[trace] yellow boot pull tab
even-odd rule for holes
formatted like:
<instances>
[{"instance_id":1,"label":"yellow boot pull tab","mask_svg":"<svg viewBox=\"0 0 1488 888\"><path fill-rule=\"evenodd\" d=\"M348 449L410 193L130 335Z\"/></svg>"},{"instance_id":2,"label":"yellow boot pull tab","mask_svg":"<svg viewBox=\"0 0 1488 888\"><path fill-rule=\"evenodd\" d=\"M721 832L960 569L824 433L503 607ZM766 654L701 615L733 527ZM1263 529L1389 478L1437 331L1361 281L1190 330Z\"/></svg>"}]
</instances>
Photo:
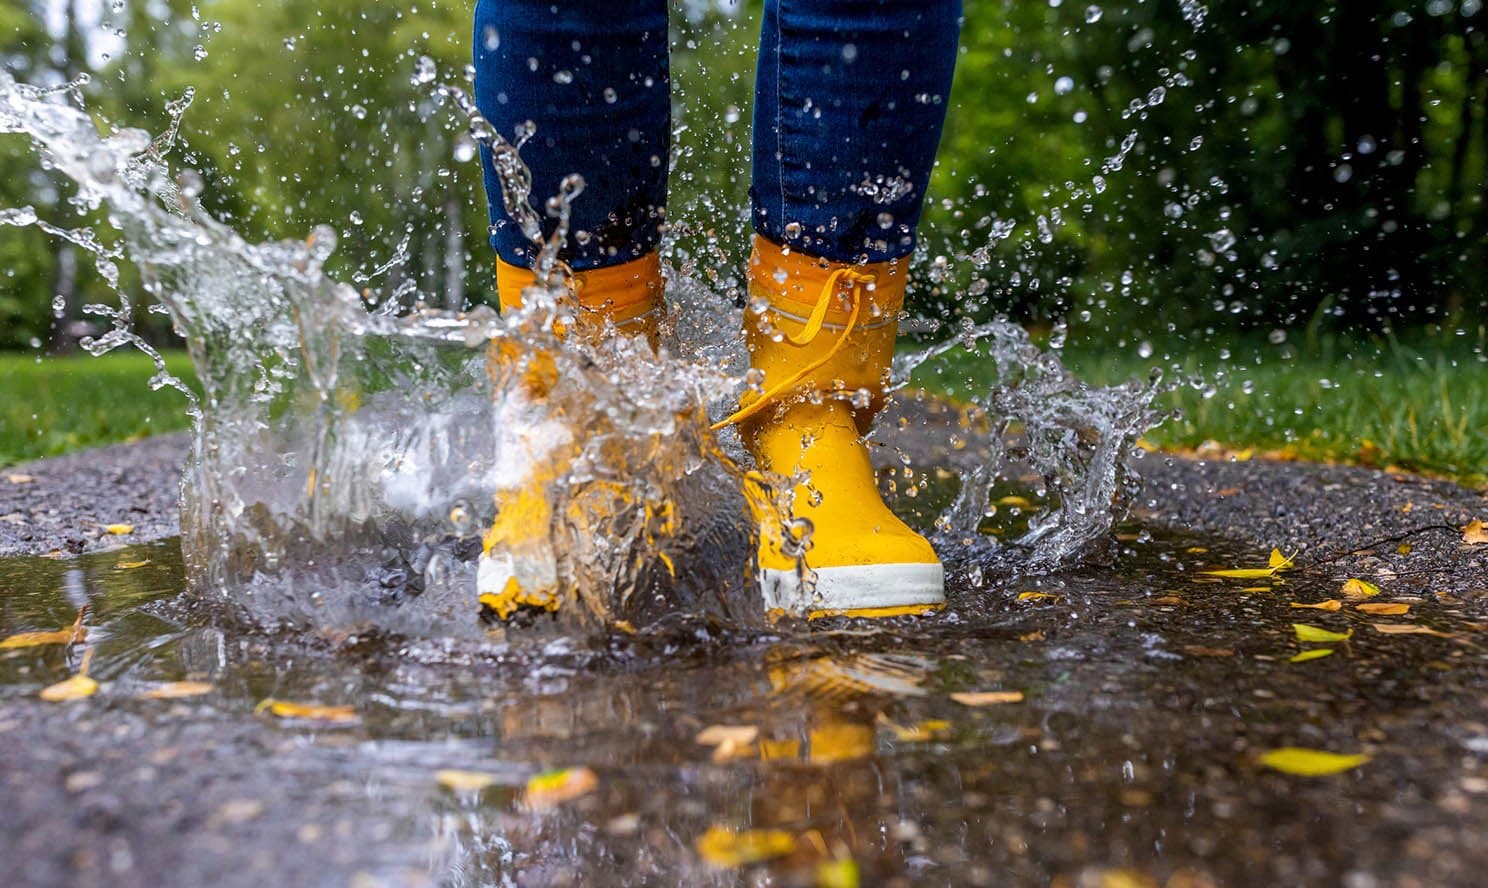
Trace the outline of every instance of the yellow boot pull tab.
<instances>
[{"instance_id":1,"label":"yellow boot pull tab","mask_svg":"<svg viewBox=\"0 0 1488 888\"><path fill-rule=\"evenodd\" d=\"M879 276L872 272L862 272L850 267L839 267L831 272L826 279L805 325L799 334L785 336L790 343L797 346L805 346L814 341L824 327L826 317L839 285L845 281L848 286L849 314L841 334L829 349L818 358L806 364L781 382L771 387L750 403L741 407L729 416L710 427L716 431L747 419L765 408L812 373L832 360L847 343L857 323L862 303L861 293L863 287L877 282Z\"/></svg>"}]
</instances>

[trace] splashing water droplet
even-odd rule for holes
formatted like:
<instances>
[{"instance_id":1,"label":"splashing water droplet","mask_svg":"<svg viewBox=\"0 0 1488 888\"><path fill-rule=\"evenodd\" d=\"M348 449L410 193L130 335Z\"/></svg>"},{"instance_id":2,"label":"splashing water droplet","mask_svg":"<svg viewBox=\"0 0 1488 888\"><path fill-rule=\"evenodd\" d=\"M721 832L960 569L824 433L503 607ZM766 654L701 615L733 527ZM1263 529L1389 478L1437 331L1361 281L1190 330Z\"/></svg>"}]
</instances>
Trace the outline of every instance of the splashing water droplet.
<instances>
[{"instance_id":1,"label":"splashing water droplet","mask_svg":"<svg viewBox=\"0 0 1488 888\"><path fill-rule=\"evenodd\" d=\"M415 86L429 84L437 78L437 66L433 59L426 55L421 55L417 59L409 81Z\"/></svg>"}]
</instances>

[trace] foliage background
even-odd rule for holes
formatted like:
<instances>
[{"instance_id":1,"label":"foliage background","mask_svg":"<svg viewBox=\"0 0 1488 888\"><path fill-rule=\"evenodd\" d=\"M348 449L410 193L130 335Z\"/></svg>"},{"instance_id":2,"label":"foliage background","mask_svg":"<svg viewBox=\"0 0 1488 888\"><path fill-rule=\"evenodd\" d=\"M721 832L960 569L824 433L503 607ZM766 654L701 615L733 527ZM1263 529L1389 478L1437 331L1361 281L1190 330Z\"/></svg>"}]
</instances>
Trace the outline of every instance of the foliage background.
<instances>
[{"instance_id":1,"label":"foliage background","mask_svg":"<svg viewBox=\"0 0 1488 888\"><path fill-rule=\"evenodd\" d=\"M1075 338L1120 344L1165 334L1213 339L1249 329L1330 328L1361 331L1422 326L1480 331L1488 295L1488 49L1482 0L1363 0L1317 4L1227 0L1131 0L1122 4L1045 0L967 0L962 53L923 234L914 305L931 323L1007 313L1040 326L1067 320ZM167 103L195 90L182 132L180 158L204 173L209 206L250 238L301 238L318 222L342 232L335 272L381 295L455 306L492 298L479 167L459 160L454 120L410 77L416 57L428 53L454 81L469 58L471 2L303 0L27 0L0 5L0 62L22 81L54 84L87 71L86 99L101 119L161 132ZM750 97L760 2L674 2L673 258L728 285L745 249ZM78 306L112 297L72 249L29 229L0 232L0 347L68 349L78 334ZM0 137L0 206L30 205L58 224L80 224L61 189L16 137ZM141 323L166 339L158 317L141 315Z\"/></svg>"}]
</instances>

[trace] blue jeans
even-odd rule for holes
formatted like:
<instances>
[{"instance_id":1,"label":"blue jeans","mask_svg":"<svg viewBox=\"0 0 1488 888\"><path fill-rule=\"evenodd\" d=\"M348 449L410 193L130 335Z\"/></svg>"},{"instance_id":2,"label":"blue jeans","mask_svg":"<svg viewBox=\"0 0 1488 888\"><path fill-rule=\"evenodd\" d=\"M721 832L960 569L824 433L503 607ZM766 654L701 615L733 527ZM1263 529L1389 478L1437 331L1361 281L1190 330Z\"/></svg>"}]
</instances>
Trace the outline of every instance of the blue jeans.
<instances>
[{"instance_id":1,"label":"blue jeans","mask_svg":"<svg viewBox=\"0 0 1488 888\"><path fill-rule=\"evenodd\" d=\"M838 262L882 261L910 254L942 127L957 50L962 0L765 0L756 85L753 136L752 219L758 233L779 244ZM620 264L656 249L664 220L670 127L666 0L607 0L603 3L544 0L478 0L474 26L475 94L482 113L509 139L526 120L536 124L536 134L523 151L538 200L557 193L561 178L576 171L585 178L586 190L573 204L570 235L562 256L576 270ZM534 247L505 215L489 154L483 154L495 249L508 264L529 266Z\"/></svg>"}]
</instances>

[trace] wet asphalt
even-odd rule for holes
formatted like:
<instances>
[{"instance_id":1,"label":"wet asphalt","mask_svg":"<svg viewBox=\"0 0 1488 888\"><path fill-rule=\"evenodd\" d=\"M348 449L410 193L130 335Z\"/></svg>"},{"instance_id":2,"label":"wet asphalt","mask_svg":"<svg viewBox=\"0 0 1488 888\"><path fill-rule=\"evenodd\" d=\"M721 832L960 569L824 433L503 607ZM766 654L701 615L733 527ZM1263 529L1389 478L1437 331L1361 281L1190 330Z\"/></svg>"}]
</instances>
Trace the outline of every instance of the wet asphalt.
<instances>
[{"instance_id":1,"label":"wet asphalt","mask_svg":"<svg viewBox=\"0 0 1488 888\"><path fill-rule=\"evenodd\" d=\"M42 703L37 691L79 669L82 644L0 651L0 851L9 883L31 885L830 884L850 868L859 884L1124 885L1480 885L1488 856L1488 546L1464 543L1462 527L1488 517L1488 497L1449 482L1355 467L1138 455L1142 485L1130 518L1080 565L1053 574L983 573L969 557L950 577L951 608L929 621L833 622L761 633L694 625L670 634L549 643L539 650L377 637L346 629L293 637L226 626L182 601L174 500L187 440L173 435L0 471L0 634L66 626L85 602L99 693L82 701ZM900 405L916 434L896 439L896 451L955 475L972 457L945 444L966 417L940 401ZM790 848L778 858L734 867L710 862L699 841L714 827L779 831ZM1262 752L1290 745L1369 756L1368 763L1331 777L1300 777L1258 765ZM522 801L528 780L547 768L590 768L596 788L548 809ZM353 704L358 720L345 726L253 714L263 697ZM1296 567L1265 579L1213 578L1204 569L1264 566L1271 547L1295 555ZM1354 577L1381 587L1369 604L1406 604L1406 616L1373 617L1339 592ZM698 734L714 724L755 727L760 737L723 757ZM211 682L209 694L175 701L142 699L141 690L179 678ZM491 779L483 791L451 791L435 779L440 767L479 771ZM992 690L1023 693L1017 702L967 706L951 694ZM1302 643L1291 626L1300 622L1348 635L1342 643ZM1326 646L1330 656L1293 664L1290 656ZM1393 623L1437 633L1403 635L1378 628ZM1293 607L1335 600L1337 611Z\"/></svg>"}]
</instances>

